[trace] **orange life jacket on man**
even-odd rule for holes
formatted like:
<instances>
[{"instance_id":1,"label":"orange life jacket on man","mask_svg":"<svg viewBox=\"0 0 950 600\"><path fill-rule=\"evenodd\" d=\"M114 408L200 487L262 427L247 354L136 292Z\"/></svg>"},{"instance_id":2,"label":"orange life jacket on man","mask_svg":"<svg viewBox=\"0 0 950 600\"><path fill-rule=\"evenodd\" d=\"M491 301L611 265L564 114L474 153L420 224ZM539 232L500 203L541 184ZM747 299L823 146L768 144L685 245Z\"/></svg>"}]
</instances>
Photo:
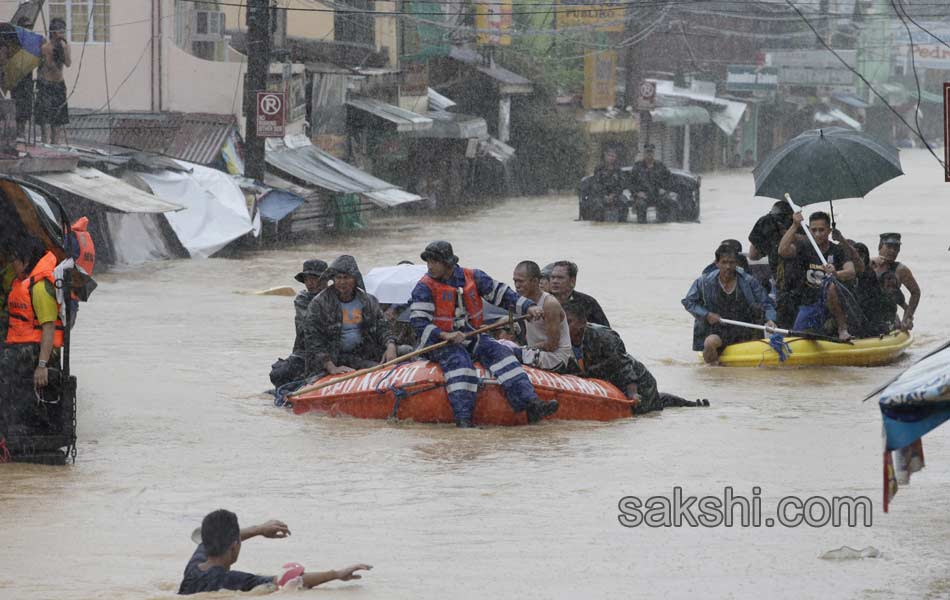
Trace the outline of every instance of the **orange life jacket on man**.
<instances>
[{"instance_id":1,"label":"orange life jacket on man","mask_svg":"<svg viewBox=\"0 0 950 600\"><path fill-rule=\"evenodd\" d=\"M87 231L88 221L88 217L80 217L76 222L71 225L71 229L75 236L78 243L79 256L75 260L76 265L82 268L88 275L92 275L95 263L96 253L92 237Z\"/></svg>"},{"instance_id":2,"label":"orange life jacket on man","mask_svg":"<svg viewBox=\"0 0 950 600\"><path fill-rule=\"evenodd\" d=\"M47 252L38 262L28 277L15 281L8 297L9 326L6 338L6 344L15 344L40 343L42 339L42 327L37 321L32 302L32 289L34 285L41 284L44 279L56 286L53 273L57 263L57 259L53 253ZM63 323L59 317L55 322L54 347L59 348L63 346Z\"/></svg>"},{"instance_id":3,"label":"orange life jacket on man","mask_svg":"<svg viewBox=\"0 0 950 600\"><path fill-rule=\"evenodd\" d=\"M457 289L426 274L421 280L430 290L435 308L433 323L442 330L448 332L460 329L468 323L476 329L483 324L483 306L472 269L463 269L465 283L462 289L462 301L463 306L459 306Z\"/></svg>"}]
</instances>

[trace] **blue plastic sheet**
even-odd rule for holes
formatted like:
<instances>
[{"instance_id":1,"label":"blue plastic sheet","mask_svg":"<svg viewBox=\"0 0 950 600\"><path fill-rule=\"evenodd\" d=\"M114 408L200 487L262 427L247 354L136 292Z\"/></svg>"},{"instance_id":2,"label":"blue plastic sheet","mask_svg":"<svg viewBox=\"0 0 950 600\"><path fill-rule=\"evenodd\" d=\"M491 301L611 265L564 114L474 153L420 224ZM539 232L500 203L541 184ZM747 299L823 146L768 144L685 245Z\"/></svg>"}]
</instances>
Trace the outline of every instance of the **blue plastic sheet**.
<instances>
[{"instance_id":1,"label":"blue plastic sheet","mask_svg":"<svg viewBox=\"0 0 950 600\"><path fill-rule=\"evenodd\" d=\"M292 193L281 190L272 190L262 196L258 203L260 214L263 220L274 222L280 221L291 213L304 203L304 198Z\"/></svg>"}]
</instances>

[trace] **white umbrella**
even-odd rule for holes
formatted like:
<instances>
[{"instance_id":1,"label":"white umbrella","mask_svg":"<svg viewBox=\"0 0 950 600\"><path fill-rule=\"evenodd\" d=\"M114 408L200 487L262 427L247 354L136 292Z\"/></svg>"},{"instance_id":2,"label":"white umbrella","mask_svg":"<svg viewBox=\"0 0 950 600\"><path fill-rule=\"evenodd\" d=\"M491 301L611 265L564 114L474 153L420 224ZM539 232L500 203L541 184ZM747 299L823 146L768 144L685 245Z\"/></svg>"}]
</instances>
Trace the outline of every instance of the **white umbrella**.
<instances>
[{"instance_id":1,"label":"white umbrella","mask_svg":"<svg viewBox=\"0 0 950 600\"><path fill-rule=\"evenodd\" d=\"M405 264L401 265L374 268L364 276L365 290L377 298L379 302L386 304L405 304L410 301L412 290L427 270L426 265L417 265Z\"/></svg>"}]
</instances>

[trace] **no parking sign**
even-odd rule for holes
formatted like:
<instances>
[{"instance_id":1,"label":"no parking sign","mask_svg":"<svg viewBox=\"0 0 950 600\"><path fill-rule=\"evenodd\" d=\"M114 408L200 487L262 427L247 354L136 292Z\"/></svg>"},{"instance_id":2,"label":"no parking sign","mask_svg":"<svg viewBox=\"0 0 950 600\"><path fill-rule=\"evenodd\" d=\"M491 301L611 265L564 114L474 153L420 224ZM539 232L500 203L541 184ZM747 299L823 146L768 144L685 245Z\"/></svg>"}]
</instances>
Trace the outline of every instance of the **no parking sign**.
<instances>
[{"instance_id":1,"label":"no parking sign","mask_svg":"<svg viewBox=\"0 0 950 600\"><path fill-rule=\"evenodd\" d=\"M257 137L283 137L285 133L286 97L285 92L257 92L256 111Z\"/></svg>"}]
</instances>

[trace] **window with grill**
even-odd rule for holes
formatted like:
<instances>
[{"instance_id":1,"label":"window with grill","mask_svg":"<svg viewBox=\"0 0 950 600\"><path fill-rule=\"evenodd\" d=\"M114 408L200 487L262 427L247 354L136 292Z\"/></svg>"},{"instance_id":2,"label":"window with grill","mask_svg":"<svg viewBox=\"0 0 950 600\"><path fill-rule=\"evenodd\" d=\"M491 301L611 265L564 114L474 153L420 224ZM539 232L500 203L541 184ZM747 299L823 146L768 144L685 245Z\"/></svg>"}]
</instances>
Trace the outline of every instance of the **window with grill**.
<instances>
[{"instance_id":1,"label":"window with grill","mask_svg":"<svg viewBox=\"0 0 950 600\"><path fill-rule=\"evenodd\" d=\"M51 0L48 2L49 20L59 18L64 20L66 24L66 36L68 41L72 43L97 42L110 42L110 0Z\"/></svg>"}]
</instances>

